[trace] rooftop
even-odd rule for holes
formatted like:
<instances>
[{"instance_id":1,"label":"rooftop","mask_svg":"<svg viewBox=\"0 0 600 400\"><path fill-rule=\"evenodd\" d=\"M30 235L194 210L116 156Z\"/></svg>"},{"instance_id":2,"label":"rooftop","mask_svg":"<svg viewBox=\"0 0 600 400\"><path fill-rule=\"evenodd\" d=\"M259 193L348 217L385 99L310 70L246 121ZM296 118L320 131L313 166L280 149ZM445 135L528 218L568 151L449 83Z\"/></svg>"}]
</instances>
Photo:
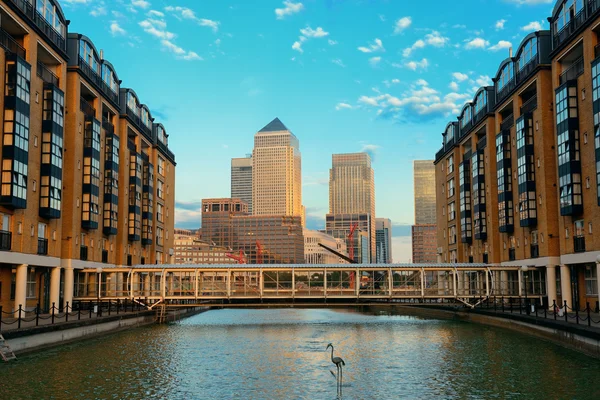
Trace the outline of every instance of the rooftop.
<instances>
[{"instance_id":1,"label":"rooftop","mask_svg":"<svg viewBox=\"0 0 600 400\"><path fill-rule=\"evenodd\" d=\"M288 128L277 118L273 120L258 132L271 132L286 131L290 132Z\"/></svg>"}]
</instances>

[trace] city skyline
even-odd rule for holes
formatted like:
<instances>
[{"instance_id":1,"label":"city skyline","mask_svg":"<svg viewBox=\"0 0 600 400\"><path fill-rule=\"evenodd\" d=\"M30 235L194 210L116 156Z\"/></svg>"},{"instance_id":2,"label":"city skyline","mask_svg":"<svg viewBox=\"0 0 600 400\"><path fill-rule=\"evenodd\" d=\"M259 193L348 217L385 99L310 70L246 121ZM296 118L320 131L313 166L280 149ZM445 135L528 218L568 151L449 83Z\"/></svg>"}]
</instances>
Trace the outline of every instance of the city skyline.
<instances>
[{"instance_id":1,"label":"city skyline","mask_svg":"<svg viewBox=\"0 0 600 400\"><path fill-rule=\"evenodd\" d=\"M447 119L458 114L463 102L472 100L474 90L486 82L500 61L508 55L508 42L515 48L526 33L546 27L553 2L486 1L486 13L470 18L481 1L465 1L461 7L449 2L440 2L434 15L415 3L399 5L395 2L291 2L303 6L295 13L280 0L248 4L232 2L207 2L200 7L196 2L183 0L175 4L166 1L62 3L72 31L84 31L107 54L130 86L153 107L152 115L166 118L174 151L183 167L177 171L177 226L198 228L201 198L230 196L230 158L241 157L250 150L254 133L277 115L297 134L302 143L304 163L303 202L307 209L308 228L323 228L327 205L328 157L333 153L368 151L375 155L373 164L377 177L377 212L393 220L395 237L404 236L404 249L410 250L410 227L413 221L412 159L429 159L440 146L440 134ZM265 50L257 57L256 48ZM137 73L125 73L129 67Z\"/></svg>"}]
</instances>

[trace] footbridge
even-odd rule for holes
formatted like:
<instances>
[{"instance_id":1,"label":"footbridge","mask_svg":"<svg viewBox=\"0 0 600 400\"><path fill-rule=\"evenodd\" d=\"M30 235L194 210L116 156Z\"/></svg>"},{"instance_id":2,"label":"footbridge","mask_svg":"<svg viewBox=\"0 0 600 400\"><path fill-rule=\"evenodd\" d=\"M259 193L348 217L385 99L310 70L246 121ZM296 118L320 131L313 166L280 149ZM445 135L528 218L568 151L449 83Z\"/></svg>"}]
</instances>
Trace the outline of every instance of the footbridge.
<instances>
[{"instance_id":1,"label":"footbridge","mask_svg":"<svg viewBox=\"0 0 600 400\"><path fill-rule=\"evenodd\" d=\"M75 278L75 301L140 301L150 309L160 304L177 305L237 306L269 304L338 303L366 304L376 302L413 301L420 302L453 301L473 306L490 297L509 299L523 297L544 298L546 289L544 270L540 270L537 279L533 277L537 270L530 268L525 273L521 268L484 264L345 264L323 265L287 264L267 264L263 265L140 265L124 268L108 268L84 269L77 272Z\"/></svg>"}]
</instances>

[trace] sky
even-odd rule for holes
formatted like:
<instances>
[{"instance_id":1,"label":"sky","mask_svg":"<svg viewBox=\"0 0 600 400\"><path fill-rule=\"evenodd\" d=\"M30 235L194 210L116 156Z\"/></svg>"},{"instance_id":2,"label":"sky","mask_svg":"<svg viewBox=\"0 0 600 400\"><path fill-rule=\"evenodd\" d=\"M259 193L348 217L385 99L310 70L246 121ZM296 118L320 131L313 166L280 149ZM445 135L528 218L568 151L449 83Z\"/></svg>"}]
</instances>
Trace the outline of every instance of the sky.
<instances>
[{"instance_id":1,"label":"sky","mask_svg":"<svg viewBox=\"0 0 600 400\"><path fill-rule=\"evenodd\" d=\"M524 35L545 28L555 0L445 0L417 1L393 0L64 0L60 2L70 23L69 32L86 34L115 67L123 87L132 87L157 121L163 123L169 135L169 146L176 154L176 227L195 228L200 226L200 203L203 198L230 197L230 160L252 152L254 134L277 116L299 139L302 156L303 202L307 211L307 226L312 229L322 229L328 208L328 179L332 153L370 152L375 172L377 217L391 218L394 228L394 262L410 261L410 225L414 223L412 160L434 158L441 145L441 133L481 86L489 85L501 61L508 56L510 46L516 51Z\"/></svg>"}]
</instances>

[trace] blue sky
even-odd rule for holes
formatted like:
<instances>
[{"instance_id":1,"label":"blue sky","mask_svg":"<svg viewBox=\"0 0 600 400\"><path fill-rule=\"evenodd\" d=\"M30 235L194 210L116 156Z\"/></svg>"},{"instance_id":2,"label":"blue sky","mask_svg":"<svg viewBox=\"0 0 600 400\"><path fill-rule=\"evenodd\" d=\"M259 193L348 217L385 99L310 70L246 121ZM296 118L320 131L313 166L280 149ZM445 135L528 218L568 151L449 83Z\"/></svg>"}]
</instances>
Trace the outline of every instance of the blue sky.
<instances>
[{"instance_id":1,"label":"blue sky","mask_svg":"<svg viewBox=\"0 0 600 400\"><path fill-rule=\"evenodd\" d=\"M61 0L67 19L72 20L68 31L87 34L116 69L124 87L132 87L170 134L170 146L177 156L176 209L177 226L199 227L201 198L230 196L230 159L252 152L253 135L276 116L300 139L303 167L303 198L310 228L321 228L328 209L328 176L332 153L369 151L374 159L377 216L391 218L395 226L395 261L408 261L409 227L414 221L412 166L413 159L432 159L441 144L441 132L466 101L471 101L478 87L488 84L511 46L516 50L525 34L546 28L554 0L462 0L458 1L352 0L175 0Z\"/></svg>"}]
</instances>

